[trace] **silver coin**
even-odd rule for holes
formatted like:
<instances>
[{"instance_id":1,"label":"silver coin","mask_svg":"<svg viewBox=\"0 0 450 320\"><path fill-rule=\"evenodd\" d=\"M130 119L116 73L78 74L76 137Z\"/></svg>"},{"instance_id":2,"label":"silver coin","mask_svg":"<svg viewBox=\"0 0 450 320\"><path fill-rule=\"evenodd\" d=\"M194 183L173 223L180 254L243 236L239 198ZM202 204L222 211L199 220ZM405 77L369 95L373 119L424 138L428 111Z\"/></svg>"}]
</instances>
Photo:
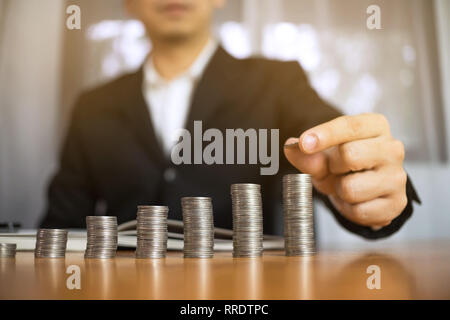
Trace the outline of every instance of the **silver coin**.
<instances>
[{"instance_id":1,"label":"silver coin","mask_svg":"<svg viewBox=\"0 0 450 320\"><path fill-rule=\"evenodd\" d=\"M263 226L261 186L257 184L245 183L241 183L231 185L232 210L233 222L233 257L257 257L263 255Z\"/></svg>"},{"instance_id":2,"label":"silver coin","mask_svg":"<svg viewBox=\"0 0 450 320\"><path fill-rule=\"evenodd\" d=\"M284 224L285 250L287 256L306 256L315 254L316 251L315 246L314 221L312 190L312 183L310 175L304 174L291 174L283 176L283 206Z\"/></svg>"},{"instance_id":3,"label":"silver coin","mask_svg":"<svg viewBox=\"0 0 450 320\"><path fill-rule=\"evenodd\" d=\"M168 235L167 220L169 208L166 206L138 206L137 219L137 239L136 258L141 259L163 258L166 256Z\"/></svg>"},{"instance_id":4,"label":"silver coin","mask_svg":"<svg viewBox=\"0 0 450 320\"><path fill-rule=\"evenodd\" d=\"M0 243L0 258L14 258L16 254L17 245L16 244L6 243Z\"/></svg>"},{"instance_id":5,"label":"silver coin","mask_svg":"<svg viewBox=\"0 0 450 320\"><path fill-rule=\"evenodd\" d=\"M38 258L64 258L66 250L68 234L68 231L63 229L39 229L36 234L35 257Z\"/></svg>"},{"instance_id":6,"label":"silver coin","mask_svg":"<svg viewBox=\"0 0 450 320\"><path fill-rule=\"evenodd\" d=\"M116 254L118 242L117 220L117 216L86 216L87 236L87 241L85 254L85 258L92 258L105 259L114 258Z\"/></svg>"},{"instance_id":7,"label":"silver coin","mask_svg":"<svg viewBox=\"0 0 450 320\"><path fill-rule=\"evenodd\" d=\"M214 254L214 225L212 199L208 197L182 197L181 202L183 215L184 235L184 248L183 250L185 258L212 258Z\"/></svg>"}]
</instances>

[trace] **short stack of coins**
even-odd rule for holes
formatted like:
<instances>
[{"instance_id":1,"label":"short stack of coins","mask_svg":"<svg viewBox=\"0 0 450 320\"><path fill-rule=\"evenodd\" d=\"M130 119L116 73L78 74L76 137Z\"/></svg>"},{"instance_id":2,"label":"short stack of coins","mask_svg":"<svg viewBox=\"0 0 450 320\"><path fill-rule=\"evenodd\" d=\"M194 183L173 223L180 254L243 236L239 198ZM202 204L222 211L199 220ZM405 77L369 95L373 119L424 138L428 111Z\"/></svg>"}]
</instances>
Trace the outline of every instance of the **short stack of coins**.
<instances>
[{"instance_id":1,"label":"short stack of coins","mask_svg":"<svg viewBox=\"0 0 450 320\"><path fill-rule=\"evenodd\" d=\"M291 174L283 176L283 202L284 224L285 249L287 256L306 256L315 254L316 250L315 246L314 225L311 176L307 174Z\"/></svg>"},{"instance_id":2,"label":"short stack of coins","mask_svg":"<svg viewBox=\"0 0 450 320\"><path fill-rule=\"evenodd\" d=\"M231 187L233 226L233 257L257 257L262 255L263 251L263 221L262 208L261 187L257 184L233 184Z\"/></svg>"},{"instance_id":3,"label":"short stack of coins","mask_svg":"<svg viewBox=\"0 0 450 320\"><path fill-rule=\"evenodd\" d=\"M168 235L167 220L169 210L167 206L138 206L137 219L137 239L136 258L146 259L147 258L163 258L166 256Z\"/></svg>"},{"instance_id":4,"label":"short stack of coins","mask_svg":"<svg viewBox=\"0 0 450 320\"><path fill-rule=\"evenodd\" d=\"M66 250L68 234L68 230L58 229L39 229L36 236L35 257L38 258L64 258Z\"/></svg>"},{"instance_id":5,"label":"short stack of coins","mask_svg":"<svg viewBox=\"0 0 450 320\"><path fill-rule=\"evenodd\" d=\"M181 199L183 216L184 232L184 258L212 258L214 254L214 232L213 211L212 200L208 197L185 197Z\"/></svg>"},{"instance_id":6,"label":"short stack of coins","mask_svg":"<svg viewBox=\"0 0 450 320\"><path fill-rule=\"evenodd\" d=\"M0 243L0 258L14 258L16 253L16 244L6 243Z\"/></svg>"},{"instance_id":7,"label":"short stack of coins","mask_svg":"<svg viewBox=\"0 0 450 320\"><path fill-rule=\"evenodd\" d=\"M115 216L86 216L87 234L87 242L85 254L85 258L96 258L103 259L114 258L116 254L118 242L117 217Z\"/></svg>"}]
</instances>

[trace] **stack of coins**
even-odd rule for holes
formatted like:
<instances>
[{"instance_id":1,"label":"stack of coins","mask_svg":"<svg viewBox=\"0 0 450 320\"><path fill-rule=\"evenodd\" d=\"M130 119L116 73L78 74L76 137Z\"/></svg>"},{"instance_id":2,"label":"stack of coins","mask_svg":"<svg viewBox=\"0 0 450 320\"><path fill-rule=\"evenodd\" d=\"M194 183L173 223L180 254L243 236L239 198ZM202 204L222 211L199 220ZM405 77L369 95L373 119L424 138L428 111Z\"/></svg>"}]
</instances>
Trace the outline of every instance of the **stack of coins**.
<instances>
[{"instance_id":1,"label":"stack of coins","mask_svg":"<svg viewBox=\"0 0 450 320\"><path fill-rule=\"evenodd\" d=\"M287 256L296 256L313 255L316 251L315 247L314 226L312 195L312 189L311 176L307 174L291 174L283 176L283 202L284 224L285 249Z\"/></svg>"},{"instance_id":2,"label":"stack of coins","mask_svg":"<svg viewBox=\"0 0 450 320\"><path fill-rule=\"evenodd\" d=\"M117 216L86 216L87 234L87 242L85 254L85 258L102 258L100 259L114 258L116 254L118 239L117 220Z\"/></svg>"},{"instance_id":3,"label":"stack of coins","mask_svg":"<svg viewBox=\"0 0 450 320\"><path fill-rule=\"evenodd\" d=\"M61 258L65 257L66 248L67 242L68 231L60 229L39 229L36 236L35 257L38 258Z\"/></svg>"},{"instance_id":4,"label":"stack of coins","mask_svg":"<svg viewBox=\"0 0 450 320\"><path fill-rule=\"evenodd\" d=\"M233 184L231 187L233 223L233 257L254 257L261 256L263 252L263 223L262 208L261 187L257 184Z\"/></svg>"},{"instance_id":5,"label":"stack of coins","mask_svg":"<svg viewBox=\"0 0 450 320\"><path fill-rule=\"evenodd\" d=\"M16 244L4 243L0 243L0 258L14 258L16 253Z\"/></svg>"},{"instance_id":6,"label":"stack of coins","mask_svg":"<svg viewBox=\"0 0 450 320\"><path fill-rule=\"evenodd\" d=\"M212 258L214 253L214 233L213 210L211 197L185 197L181 199L183 216L184 232L184 258Z\"/></svg>"},{"instance_id":7,"label":"stack of coins","mask_svg":"<svg viewBox=\"0 0 450 320\"><path fill-rule=\"evenodd\" d=\"M138 206L137 219L137 241L136 258L163 258L166 256L168 235L167 220L169 210L167 206Z\"/></svg>"}]
</instances>

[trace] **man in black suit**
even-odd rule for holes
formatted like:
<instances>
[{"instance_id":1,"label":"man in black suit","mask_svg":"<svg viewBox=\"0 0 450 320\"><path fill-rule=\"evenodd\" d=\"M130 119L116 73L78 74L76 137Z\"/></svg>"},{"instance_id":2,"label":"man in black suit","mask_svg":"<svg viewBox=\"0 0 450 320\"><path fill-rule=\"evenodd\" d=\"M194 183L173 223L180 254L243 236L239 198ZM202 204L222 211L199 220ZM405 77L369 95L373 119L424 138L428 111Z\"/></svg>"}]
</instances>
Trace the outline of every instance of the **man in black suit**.
<instances>
[{"instance_id":1,"label":"man in black suit","mask_svg":"<svg viewBox=\"0 0 450 320\"><path fill-rule=\"evenodd\" d=\"M143 22L152 41L152 50L147 61L141 69L82 95L75 106L62 153L59 170L49 186L48 211L41 225L47 227L83 227L85 215L103 214L117 215L119 222L135 219L137 205L146 204L169 205L169 218L181 219L180 197L185 196L211 196L213 200L215 225L228 228L232 226L230 191L231 183L248 182L261 183L264 202L264 233L271 233L281 217L279 206L281 198L281 174L297 169L312 176L317 196L322 199L342 226L352 232L371 239L386 237L399 229L412 213L414 201L419 200L403 168L404 149L402 143L392 138L387 120L380 114L344 116L323 101L309 85L307 77L298 63L273 61L257 58L239 60L232 57L213 41L210 32L212 13L225 0L126 0L126 8ZM184 127L193 134L193 122L201 119L203 129L216 128L223 132L228 128L279 129L281 141L298 147L283 148L286 159L282 157L278 175L260 175L260 165L224 164L173 164L170 157L169 136L176 127Z\"/></svg>"}]
</instances>

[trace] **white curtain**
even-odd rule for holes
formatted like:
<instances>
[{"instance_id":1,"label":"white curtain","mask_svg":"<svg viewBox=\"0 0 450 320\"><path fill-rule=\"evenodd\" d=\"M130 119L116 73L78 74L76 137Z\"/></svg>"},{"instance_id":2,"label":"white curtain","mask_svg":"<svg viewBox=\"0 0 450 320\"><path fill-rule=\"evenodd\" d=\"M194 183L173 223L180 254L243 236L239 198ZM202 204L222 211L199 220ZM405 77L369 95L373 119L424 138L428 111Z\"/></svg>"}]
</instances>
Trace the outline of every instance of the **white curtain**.
<instances>
[{"instance_id":1,"label":"white curtain","mask_svg":"<svg viewBox=\"0 0 450 320\"><path fill-rule=\"evenodd\" d=\"M26 0L2 0L0 7L1 22L0 27L0 170L0 221L19 221L26 227L34 227L44 209L44 195L49 176L55 168L57 149L56 140L59 100L59 85L62 42L61 35L64 28L64 2L51 0L30 1Z\"/></svg>"}]
</instances>

